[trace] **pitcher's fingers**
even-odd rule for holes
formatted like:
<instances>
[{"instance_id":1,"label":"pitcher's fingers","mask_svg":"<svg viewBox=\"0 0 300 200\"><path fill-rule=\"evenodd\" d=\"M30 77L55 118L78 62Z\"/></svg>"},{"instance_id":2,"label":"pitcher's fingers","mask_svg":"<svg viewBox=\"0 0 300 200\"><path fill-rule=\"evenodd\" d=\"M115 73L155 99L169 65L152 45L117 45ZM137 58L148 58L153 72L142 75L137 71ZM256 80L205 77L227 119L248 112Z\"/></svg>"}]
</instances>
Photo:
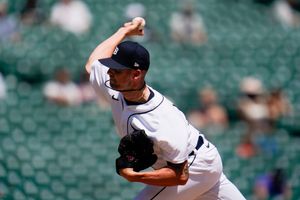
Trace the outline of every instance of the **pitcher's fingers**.
<instances>
[{"instance_id":1,"label":"pitcher's fingers","mask_svg":"<svg viewBox=\"0 0 300 200\"><path fill-rule=\"evenodd\" d=\"M124 27L126 27L132 25L132 22L126 22L125 24L124 22Z\"/></svg>"},{"instance_id":2,"label":"pitcher's fingers","mask_svg":"<svg viewBox=\"0 0 300 200\"><path fill-rule=\"evenodd\" d=\"M139 35L144 35L144 29L140 29L142 30L137 30L139 31Z\"/></svg>"}]
</instances>

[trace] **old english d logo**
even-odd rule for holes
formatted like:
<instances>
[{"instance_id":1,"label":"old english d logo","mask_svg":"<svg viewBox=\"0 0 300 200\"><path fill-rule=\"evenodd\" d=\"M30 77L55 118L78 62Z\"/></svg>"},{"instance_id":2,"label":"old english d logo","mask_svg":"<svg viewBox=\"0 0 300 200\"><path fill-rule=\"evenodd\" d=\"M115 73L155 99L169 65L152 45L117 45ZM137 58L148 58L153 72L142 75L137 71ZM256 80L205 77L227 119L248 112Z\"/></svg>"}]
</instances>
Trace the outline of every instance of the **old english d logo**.
<instances>
[{"instance_id":1,"label":"old english d logo","mask_svg":"<svg viewBox=\"0 0 300 200\"><path fill-rule=\"evenodd\" d=\"M113 55L116 55L118 53L119 49L120 48L116 47L113 53Z\"/></svg>"}]
</instances>

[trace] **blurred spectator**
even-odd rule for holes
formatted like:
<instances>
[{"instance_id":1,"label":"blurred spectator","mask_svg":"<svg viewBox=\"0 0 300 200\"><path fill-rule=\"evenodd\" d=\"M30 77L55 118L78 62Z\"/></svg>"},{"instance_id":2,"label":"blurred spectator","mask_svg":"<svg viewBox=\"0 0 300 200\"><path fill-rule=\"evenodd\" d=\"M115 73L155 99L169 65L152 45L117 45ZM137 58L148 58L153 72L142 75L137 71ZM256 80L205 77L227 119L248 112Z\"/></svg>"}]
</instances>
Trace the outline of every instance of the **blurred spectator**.
<instances>
[{"instance_id":1,"label":"blurred spectator","mask_svg":"<svg viewBox=\"0 0 300 200\"><path fill-rule=\"evenodd\" d=\"M246 132L244 136L245 141L242 141L238 148L243 148L244 145L252 146L256 153L259 152L266 154L270 156L274 156L278 151L278 147L277 143L272 135L272 124L270 118L267 101L267 97L261 81L253 77L247 77L242 80L241 87L241 91L242 95L238 103L238 108L241 119L246 124L247 128ZM237 151L238 155L240 153Z\"/></svg>"},{"instance_id":2,"label":"blurred spectator","mask_svg":"<svg viewBox=\"0 0 300 200\"><path fill-rule=\"evenodd\" d=\"M136 3L131 3L127 5L124 11L124 16L127 23L127 21L131 21L136 17L142 17L146 19L146 25L144 28L144 35L143 37L135 36L130 37L130 39L135 41L140 42L156 41L158 40L158 36L157 33L151 26L147 20L147 11L145 6L141 3L140 3L134 2Z\"/></svg>"},{"instance_id":3,"label":"blurred spectator","mask_svg":"<svg viewBox=\"0 0 300 200\"><path fill-rule=\"evenodd\" d=\"M71 105L76 105L80 103L80 91L76 84L71 81L69 72L65 69L59 69L55 74L55 79L47 83L46 84L44 88L44 94L46 98L50 101L60 105L66 105L64 106Z\"/></svg>"},{"instance_id":4,"label":"blurred spectator","mask_svg":"<svg viewBox=\"0 0 300 200\"><path fill-rule=\"evenodd\" d=\"M256 155L258 150L257 149L256 145L253 142L250 134L245 134L247 135L244 135L241 142L236 149L236 153L239 157L247 159L248 158L252 157Z\"/></svg>"},{"instance_id":5,"label":"blurred spectator","mask_svg":"<svg viewBox=\"0 0 300 200\"><path fill-rule=\"evenodd\" d=\"M45 18L41 11L38 7L38 0L26 0L23 7L21 11L21 19L24 24L32 25L33 24L38 24L42 22Z\"/></svg>"},{"instance_id":6,"label":"blurred spectator","mask_svg":"<svg viewBox=\"0 0 300 200\"><path fill-rule=\"evenodd\" d=\"M277 154L279 151L279 149L277 141L273 136L271 131L264 134L256 135L253 136L253 140L255 144L258 151L262 154L266 156L271 157L277 156Z\"/></svg>"},{"instance_id":7,"label":"blurred spectator","mask_svg":"<svg viewBox=\"0 0 300 200\"><path fill-rule=\"evenodd\" d=\"M188 118L191 124L200 129L206 129L208 133L212 132L216 133L221 131L227 127L228 123L228 119L226 111L218 102L218 98L216 92L211 88L206 88L201 91L198 93L199 108L194 110L189 113ZM209 132L208 129L212 129Z\"/></svg>"},{"instance_id":8,"label":"blurred spectator","mask_svg":"<svg viewBox=\"0 0 300 200\"><path fill-rule=\"evenodd\" d=\"M199 14L195 12L193 3L189 1L187 2L185 1L182 5L182 7L180 11L172 14L170 21L171 36L173 40L179 43L184 43L189 44L200 45L206 42L207 41L207 37L206 32L202 18Z\"/></svg>"},{"instance_id":9,"label":"blurred spectator","mask_svg":"<svg viewBox=\"0 0 300 200\"><path fill-rule=\"evenodd\" d=\"M298 12L294 9L293 8L289 2L290 1L284 0L277 0L274 4L274 9L273 7L275 17L283 26L288 28L293 27L299 27L300 25L300 16Z\"/></svg>"},{"instance_id":10,"label":"blurred spectator","mask_svg":"<svg viewBox=\"0 0 300 200\"><path fill-rule=\"evenodd\" d=\"M241 96L238 102L238 109L241 119L245 121L248 127L248 133L246 134L251 134L257 132L265 131L269 130L269 116L268 109L263 87L261 81L255 78L251 77L247 77L242 80L240 87L241 91Z\"/></svg>"},{"instance_id":11,"label":"blurred spectator","mask_svg":"<svg viewBox=\"0 0 300 200\"><path fill-rule=\"evenodd\" d=\"M292 193L291 188L286 179L283 169L275 169L270 173L264 174L256 178L254 188L254 199L257 200L271 200L275 199L282 200L290 200L292 196Z\"/></svg>"},{"instance_id":12,"label":"blurred spectator","mask_svg":"<svg viewBox=\"0 0 300 200\"><path fill-rule=\"evenodd\" d=\"M79 0L59 0L59 2L54 5L51 11L50 22L54 25L56 25L63 29L63 30L71 32L79 35L89 31L92 21L92 16L90 12L90 11L85 3Z\"/></svg>"},{"instance_id":13,"label":"blurred spectator","mask_svg":"<svg viewBox=\"0 0 300 200\"><path fill-rule=\"evenodd\" d=\"M96 95L95 91L92 87L89 81L89 75L85 70L81 75L79 85L78 83L78 87L80 92L80 97L79 99L80 103L87 103L91 102L96 101L98 104L102 109L106 109L110 108L109 104L105 101L105 98L102 98L98 96L100 95Z\"/></svg>"},{"instance_id":14,"label":"blurred spectator","mask_svg":"<svg viewBox=\"0 0 300 200\"><path fill-rule=\"evenodd\" d=\"M6 0L0 0L0 40L1 42L5 42L9 40L12 41L19 41L20 39L18 22L16 18L14 16L10 15L7 14L7 11L8 5Z\"/></svg>"},{"instance_id":15,"label":"blurred spectator","mask_svg":"<svg viewBox=\"0 0 300 200\"><path fill-rule=\"evenodd\" d=\"M275 123L277 121L282 117L289 115L292 111L290 103L286 97L284 96L283 91L279 88L271 91L267 102L268 107L269 111L269 117L271 121L271 122Z\"/></svg>"},{"instance_id":16,"label":"blurred spectator","mask_svg":"<svg viewBox=\"0 0 300 200\"><path fill-rule=\"evenodd\" d=\"M0 74L0 100L5 98L6 96L6 86L5 82L1 73Z\"/></svg>"}]
</instances>

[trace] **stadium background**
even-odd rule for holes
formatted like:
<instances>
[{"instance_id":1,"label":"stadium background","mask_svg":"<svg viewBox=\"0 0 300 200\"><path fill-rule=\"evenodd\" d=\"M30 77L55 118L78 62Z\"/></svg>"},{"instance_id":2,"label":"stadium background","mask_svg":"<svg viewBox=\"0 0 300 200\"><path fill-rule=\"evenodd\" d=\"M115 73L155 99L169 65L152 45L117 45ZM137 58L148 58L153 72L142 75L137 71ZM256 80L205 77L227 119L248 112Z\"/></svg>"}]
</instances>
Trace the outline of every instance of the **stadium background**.
<instances>
[{"instance_id":1,"label":"stadium background","mask_svg":"<svg viewBox=\"0 0 300 200\"><path fill-rule=\"evenodd\" d=\"M134 1L128 0L119 1L115 0L85 0L92 12L94 22L90 33L78 37L45 24L37 26L23 26L21 30L22 40L18 43L3 43L0 47L0 70L4 74L8 90L8 97L0 103L0 199L43 199L47 200L74 199L103 199L111 200L132 199L135 194L143 185L128 183L115 173L114 162L118 138L115 134L110 112L101 110L96 103L86 104L74 107L62 107L50 104L43 97L42 88L46 80L51 79L54 72L58 67L67 66L75 79L79 77L88 55L97 44L111 34L124 22L123 15L125 5ZM147 9L147 23L158 31L162 40L158 43L145 43L151 54L151 67L147 80L149 84L171 98L183 111L187 111L197 103L195 94L199 88L210 85L216 88L222 103L228 108L231 118L235 120L234 107L238 95L240 81L244 76L252 75L261 79L266 87L282 86L292 103L295 115L291 118L283 119L274 133L274 139L279 145L279 152L275 155L262 154L247 160L238 158L234 152L245 127L238 121L234 121L224 135L211 136L210 140L217 146L223 158L225 173L239 188L247 199L251 199L254 180L257 175L278 166L285 169L293 190L293 199L300 199L300 151L299 138L295 136L299 132L300 109L300 29L285 29L268 16L268 8L249 1L221 0L198 1L196 9L202 14L208 32L209 42L201 47L182 46L174 43L170 40L168 23L171 13L179 8L173 0L148 0L143 2ZM55 1L43 0L39 4L47 17ZM17 0L10 3L10 13L19 12L23 2Z\"/></svg>"}]
</instances>

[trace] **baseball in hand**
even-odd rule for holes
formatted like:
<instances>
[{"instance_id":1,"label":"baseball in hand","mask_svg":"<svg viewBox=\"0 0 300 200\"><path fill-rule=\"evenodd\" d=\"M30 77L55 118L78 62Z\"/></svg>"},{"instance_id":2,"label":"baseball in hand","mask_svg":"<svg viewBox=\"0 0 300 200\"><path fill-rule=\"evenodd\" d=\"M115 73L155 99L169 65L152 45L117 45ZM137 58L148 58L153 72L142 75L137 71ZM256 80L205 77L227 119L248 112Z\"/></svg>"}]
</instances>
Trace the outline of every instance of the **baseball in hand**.
<instances>
[{"instance_id":1,"label":"baseball in hand","mask_svg":"<svg viewBox=\"0 0 300 200\"><path fill-rule=\"evenodd\" d=\"M140 17L135 17L132 21L132 23L139 23L140 24L138 28L139 30L143 30L145 25L146 25L146 22L144 18Z\"/></svg>"}]
</instances>

